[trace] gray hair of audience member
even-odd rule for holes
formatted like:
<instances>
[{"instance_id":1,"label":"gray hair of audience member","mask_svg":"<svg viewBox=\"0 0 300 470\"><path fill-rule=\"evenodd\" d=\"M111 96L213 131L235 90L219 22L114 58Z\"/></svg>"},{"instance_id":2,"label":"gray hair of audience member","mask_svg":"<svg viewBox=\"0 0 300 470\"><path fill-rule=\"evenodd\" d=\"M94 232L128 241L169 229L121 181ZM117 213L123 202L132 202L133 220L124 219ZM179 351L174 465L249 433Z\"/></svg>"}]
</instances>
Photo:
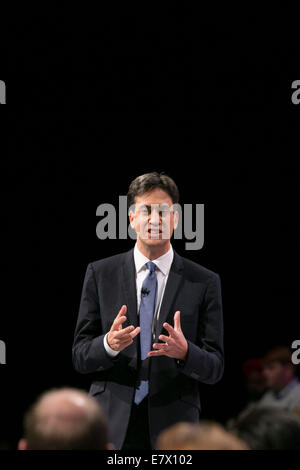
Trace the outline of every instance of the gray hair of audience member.
<instances>
[{"instance_id":1,"label":"gray hair of audience member","mask_svg":"<svg viewBox=\"0 0 300 470\"><path fill-rule=\"evenodd\" d=\"M94 398L90 396L84 391L71 388L63 388L44 392L31 407L25 415L24 420L24 428L25 436L19 441L18 450L98 450L111 449L112 447L107 441L107 431L108 425L106 416L100 406Z\"/></svg>"},{"instance_id":2,"label":"gray hair of audience member","mask_svg":"<svg viewBox=\"0 0 300 470\"><path fill-rule=\"evenodd\" d=\"M226 430L218 423L210 421L203 421L199 423L182 422L175 424L164 430L159 434L156 444L156 449L159 450L248 450L248 446L240 439Z\"/></svg>"},{"instance_id":3,"label":"gray hair of audience member","mask_svg":"<svg viewBox=\"0 0 300 470\"><path fill-rule=\"evenodd\" d=\"M233 431L239 438L244 440L252 450L300 450L300 419L295 413L288 411L271 407L266 407L262 408L254 408L236 421Z\"/></svg>"}]
</instances>

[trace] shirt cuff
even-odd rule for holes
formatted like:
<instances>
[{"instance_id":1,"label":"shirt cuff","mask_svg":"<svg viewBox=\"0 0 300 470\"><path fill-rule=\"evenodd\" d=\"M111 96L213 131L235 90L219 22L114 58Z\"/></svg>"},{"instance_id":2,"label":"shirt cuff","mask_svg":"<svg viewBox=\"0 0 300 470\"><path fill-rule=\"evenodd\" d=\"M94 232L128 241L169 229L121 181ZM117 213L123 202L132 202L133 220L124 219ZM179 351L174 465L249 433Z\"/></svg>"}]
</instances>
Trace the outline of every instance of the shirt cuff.
<instances>
[{"instance_id":1,"label":"shirt cuff","mask_svg":"<svg viewBox=\"0 0 300 470\"><path fill-rule=\"evenodd\" d=\"M116 351L111 348L108 344L107 342L107 338L108 332L104 337L103 341L104 343L104 347L106 351L109 356L114 357L118 355L119 353L119 351Z\"/></svg>"}]
</instances>

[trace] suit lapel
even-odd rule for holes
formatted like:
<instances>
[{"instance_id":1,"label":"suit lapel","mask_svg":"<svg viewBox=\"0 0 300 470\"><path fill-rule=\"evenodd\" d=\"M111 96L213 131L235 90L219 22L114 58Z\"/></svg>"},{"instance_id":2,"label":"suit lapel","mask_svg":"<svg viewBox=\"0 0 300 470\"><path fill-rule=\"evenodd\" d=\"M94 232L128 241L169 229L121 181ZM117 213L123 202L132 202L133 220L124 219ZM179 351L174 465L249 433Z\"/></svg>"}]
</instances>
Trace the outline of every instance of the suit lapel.
<instances>
[{"instance_id":1,"label":"suit lapel","mask_svg":"<svg viewBox=\"0 0 300 470\"><path fill-rule=\"evenodd\" d=\"M173 318L175 312L171 312L171 307L180 286L182 280L183 262L181 257L174 251L174 257L169 274L167 282L165 289L158 320L156 329L155 342L157 342L158 338L161 333L163 328L163 324L167 319L168 315L171 313Z\"/></svg>"},{"instance_id":2,"label":"suit lapel","mask_svg":"<svg viewBox=\"0 0 300 470\"><path fill-rule=\"evenodd\" d=\"M133 250L128 251L130 252L125 253L124 260L122 267L122 278L124 294L126 299L127 311L127 321L125 326L129 325L138 326L137 309L137 303L136 280L135 266L134 263Z\"/></svg>"}]
</instances>

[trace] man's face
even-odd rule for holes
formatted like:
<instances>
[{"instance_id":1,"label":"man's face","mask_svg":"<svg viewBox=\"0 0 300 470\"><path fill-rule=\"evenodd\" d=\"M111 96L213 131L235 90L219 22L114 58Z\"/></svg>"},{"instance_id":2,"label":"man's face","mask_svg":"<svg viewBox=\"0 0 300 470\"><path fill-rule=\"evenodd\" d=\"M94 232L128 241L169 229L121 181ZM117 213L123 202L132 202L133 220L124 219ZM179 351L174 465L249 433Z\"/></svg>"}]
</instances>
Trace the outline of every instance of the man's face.
<instances>
[{"instance_id":1,"label":"man's face","mask_svg":"<svg viewBox=\"0 0 300 470\"><path fill-rule=\"evenodd\" d=\"M178 214L172 210L172 200L168 194L162 189L157 188L153 190L135 198L135 211L130 211L129 216L131 225L137 233L138 239L149 246L156 246L166 244L170 239L177 224L177 218Z\"/></svg>"},{"instance_id":2,"label":"man's face","mask_svg":"<svg viewBox=\"0 0 300 470\"><path fill-rule=\"evenodd\" d=\"M254 399L255 399L261 396L265 389L266 388L265 379L264 375L259 371L257 370L252 370L252 371L248 373L245 383L247 392L250 397Z\"/></svg>"},{"instance_id":3,"label":"man's face","mask_svg":"<svg viewBox=\"0 0 300 470\"><path fill-rule=\"evenodd\" d=\"M285 366L278 362L273 362L269 364L268 364L263 367L263 374L265 378L266 384L267 387L276 390L280 390L284 382L286 374L286 367L288 366Z\"/></svg>"}]
</instances>

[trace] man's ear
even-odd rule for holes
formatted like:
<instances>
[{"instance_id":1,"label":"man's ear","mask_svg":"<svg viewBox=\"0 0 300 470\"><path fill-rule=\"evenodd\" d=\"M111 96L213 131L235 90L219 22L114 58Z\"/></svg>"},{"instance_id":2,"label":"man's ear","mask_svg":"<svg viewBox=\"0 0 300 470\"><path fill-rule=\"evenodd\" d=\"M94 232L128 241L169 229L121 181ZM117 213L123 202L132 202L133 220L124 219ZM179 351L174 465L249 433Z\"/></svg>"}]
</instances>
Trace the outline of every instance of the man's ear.
<instances>
[{"instance_id":1,"label":"man's ear","mask_svg":"<svg viewBox=\"0 0 300 470\"><path fill-rule=\"evenodd\" d=\"M129 218L130 224L133 229L135 228L134 219L135 219L135 215L133 211L131 209L129 212Z\"/></svg>"},{"instance_id":2,"label":"man's ear","mask_svg":"<svg viewBox=\"0 0 300 470\"><path fill-rule=\"evenodd\" d=\"M128 214L130 222L130 224L133 230L135 227L134 221L135 217L135 203L134 203L132 204L131 205L128 210Z\"/></svg>"},{"instance_id":3,"label":"man's ear","mask_svg":"<svg viewBox=\"0 0 300 470\"><path fill-rule=\"evenodd\" d=\"M174 231L177 228L179 219L179 213L176 209L174 212Z\"/></svg>"},{"instance_id":4,"label":"man's ear","mask_svg":"<svg viewBox=\"0 0 300 470\"><path fill-rule=\"evenodd\" d=\"M28 446L27 441L25 438L21 438L18 443L18 450L28 450Z\"/></svg>"}]
</instances>

